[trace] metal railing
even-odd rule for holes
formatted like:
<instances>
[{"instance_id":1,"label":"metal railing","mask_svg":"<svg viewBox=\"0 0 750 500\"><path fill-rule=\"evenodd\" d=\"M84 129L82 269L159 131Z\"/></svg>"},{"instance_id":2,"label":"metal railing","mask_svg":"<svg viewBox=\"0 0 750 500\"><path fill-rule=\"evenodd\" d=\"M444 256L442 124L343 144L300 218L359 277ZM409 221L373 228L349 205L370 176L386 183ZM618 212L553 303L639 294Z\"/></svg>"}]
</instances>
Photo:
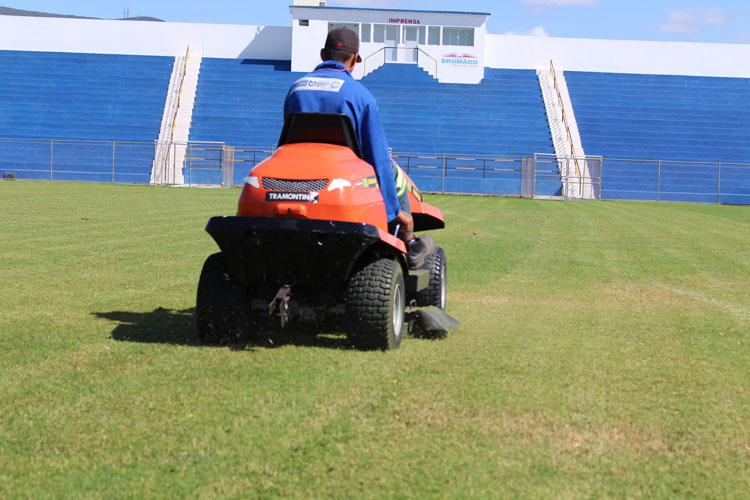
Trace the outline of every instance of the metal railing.
<instances>
[{"instance_id":1,"label":"metal railing","mask_svg":"<svg viewBox=\"0 0 750 500\"><path fill-rule=\"evenodd\" d=\"M554 154L539 153L534 155L535 164L555 164L557 172L565 187L563 195L564 199L591 200L599 200L601 195L601 171L603 158L599 156L558 156ZM578 165L582 165L585 167L579 170Z\"/></svg>"},{"instance_id":2,"label":"metal railing","mask_svg":"<svg viewBox=\"0 0 750 500\"><path fill-rule=\"evenodd\" d=\"M602 179L603 198L629 200L633 199L659 202L670 201L724 204L750 204L750 163L736 162L715 162L639 159L605 158L606 176Z\"/></svg>"},{"instance_id":3,"label":"metal railing","mask_svg":"<svg viewBox=\"0 0 750 500\"><path fill-rule=\"evenodd\" d=\"M450 172L460 172L476 174L477 177L486 178L503 173L519 171L517 164L521 157L509 156L477 155L442 153L437 154L431 153L393 152L392 156L407 174L413 169L420 170L439 171L446 174Z\"/></svg>"},{"instance_id":4,"label":"metal railing","mask_svg":"<svg viewBox=\"0 0 750 500\"><path fill-rule=\"evenodd\" d=\"M188 144L186 151L185 162L187 174L187 183L190 187L195 184L202 185L220 185L225 186L224 171L225 165L224 154L226 147L225 143L221 142L196 142ZM217 180L212 179L216 176Z\"/></svg>"},{"instance_id":5,"label":"metal railing","mask_svg":"<svg viewBox=\"0 0 750 500\"><path fill-rule=\"evenodd\" d=\"M560 108L564 125L566 130L566 136L570 149L570 157L576 159L574 160L575 166L575 171L576 175L581 176L581 174L577 159L578 156L575 150L574 143L567 116L555 69L552 60L550 60L550 73L553 79L554 87L558 100L558 104Z\"/></svg>"},{"instance_id":6,"label":"metal railing","mask_svg":"<svg viewBox=\"0 0 750 500\"><path fill-rule=\"evenodd\" d=\"M275 148L232 146L227 146L223 143L190 143L186 149L185 169L187 185L220 185L224 187L229 187L242 184L244 178L251 169L256 165L273 154Z\"/></svg>"},{"instance_id":7,"label":"metal railing","mask_svg":"<svg viewBox=\"0 0 750 500\"><path fill-rule=\"evenodd\" d=\"M149 183L151 171L157 145L151 142L106 141L55 139L34 139L0 138L0 171L14 173L18 179L65 180L117 183Z\"/></svg>"},{"instance_id":8,"label":"metal railing","mask_svg":"<svg viewBox=\"0 0 750 500\"><path fill-rule=\"evenodd\" d=\"M750 163L685 161L586 157L577 160L588 162L589 176L582 181L593 187L594 199L607 199L750 204ZM568 198L564 186L571 174L563 165L572 163L573 158L550 155L502 156L437 153L393 152L392 156L423 191L451 194L460 193L515 196ZM0 138L0 171L6 178L147 184L151 182L151 170L158 147L185 147L185 144L55 139ZM245 176L256 165L273 154L274 147L228 146L222 143L188 143L185 164L177 166L185 173L187 185L241 186ZM175 182L163 177L165 185Z\"/></svg>"},{"instance_id":9,"label":"metal railing","mask_svg":"<svg viewBox=\"0 0 750 500\"><path fill-rule=\"evenodd\" d=\"M184 85L185 78L190 55L190 47L188 46L183 64L181 73L174 112L171 117L171 121L172 123L169 138L169 143L172 144L177 123L177 118L180 108ZM176 153L173 148L169 148L164 163L166 172L166 167L169 163L171 157L170 153Z\"/></svg>"},{"instance_id":10,"label":"metal railing","mask_svg":"<svg viewBox=\"0 0 750 500\"><path fill-rule=\"evenodd\" d=\"M431 56L419 47L401 47L394 46L390 47L382 47L364 58L363 63L363 75L368 75L367 66L368 60L381 52L383 53L383 63L375 68L373 70L387 63L387 50L407 50L414 51L416 57L414 61L398 61L404 63L410 63L419 65L420 54L424 55L434 63L434 78L438 79L438 63L436 59Z\"/></svg>"}]
</instances>

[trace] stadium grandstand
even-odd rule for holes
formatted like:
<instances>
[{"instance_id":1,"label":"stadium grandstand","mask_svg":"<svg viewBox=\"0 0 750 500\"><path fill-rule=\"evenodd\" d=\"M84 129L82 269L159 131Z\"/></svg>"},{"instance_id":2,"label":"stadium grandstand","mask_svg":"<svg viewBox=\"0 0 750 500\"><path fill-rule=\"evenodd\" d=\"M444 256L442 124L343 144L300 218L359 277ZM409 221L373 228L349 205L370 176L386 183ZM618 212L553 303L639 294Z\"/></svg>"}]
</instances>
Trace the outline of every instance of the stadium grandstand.
<instances>
[{"instance_id":1,"label":"stadium grandstand","mask_svg":"<svg viewBox=\"0 0 750 500\"><path fill-rule=\"evenodd\" d=\"M376 97L393 156L424 191L577 199L615 199L750 204L750 68L738 62L750 59L750 45L572 39L489 34L485 28L491 13L330 7L300 0L290 7L290 26L195 25L151 19L105 20L6 10L0 11L0 170L5 178L187 185L240 185L250 169L272 153L281 130L283 101L290 84L314 66L327 31L346 25L360 34L362 62L353 72Z\"/></svg>"}]
</instances>

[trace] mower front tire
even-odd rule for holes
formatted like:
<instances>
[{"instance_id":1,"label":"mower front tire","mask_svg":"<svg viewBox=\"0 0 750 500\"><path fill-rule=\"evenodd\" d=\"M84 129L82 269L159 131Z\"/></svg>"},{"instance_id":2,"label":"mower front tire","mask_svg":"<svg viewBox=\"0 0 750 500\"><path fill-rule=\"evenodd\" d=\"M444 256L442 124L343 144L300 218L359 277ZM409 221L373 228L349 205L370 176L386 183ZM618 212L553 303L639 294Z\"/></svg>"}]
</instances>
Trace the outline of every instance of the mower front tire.
<instances>
[{"instance_id":1,"label":"mower front tire","mask_svg":"<svg viewBox=\"0 0 750 500\"><path fill-rule=\"evenodd\" d=\"M246 336L251 330L249 311L249 301L247 287L236 281L230 275L224 256L220 252L206 258L201 274L198 286L196 305L196 314L199 337L204 344L217 345L227 344Z\"/></svg>"},{"instance_id":2,"label":"mower front tire","mask_svg":"<svg viewBox=\"0 0 750 500\"><path fill-rule=\"evenodd\" d=\"M350 277L347 292L347 314L350 320L348 338L358 349L379 349L386 350L398 348L403 337L406 293L403 272L400 264L392 259L383 258L369 263L358 270Z\"/></svg>"}]
</instances>

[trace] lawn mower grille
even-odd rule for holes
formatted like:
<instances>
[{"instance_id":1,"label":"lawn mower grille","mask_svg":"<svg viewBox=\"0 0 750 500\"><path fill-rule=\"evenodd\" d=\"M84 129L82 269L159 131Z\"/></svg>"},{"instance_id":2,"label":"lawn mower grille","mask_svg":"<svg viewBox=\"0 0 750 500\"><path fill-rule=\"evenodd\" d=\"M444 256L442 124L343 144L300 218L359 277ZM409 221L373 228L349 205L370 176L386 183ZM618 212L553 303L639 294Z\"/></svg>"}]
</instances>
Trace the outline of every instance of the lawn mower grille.
<instances>
[{"instance_id":1,"label":"lawn mower grille","mask_svg":"<svg viewBox=\"0 0 750 500\"><path fill-rule=\"evenodd\" d=\"M272 191L293 192L303 192L322 191L328 183L328 179L310 180L293 180L264 177L262 179L262 185L264 189Z\"/></svg>"}]
</instances>

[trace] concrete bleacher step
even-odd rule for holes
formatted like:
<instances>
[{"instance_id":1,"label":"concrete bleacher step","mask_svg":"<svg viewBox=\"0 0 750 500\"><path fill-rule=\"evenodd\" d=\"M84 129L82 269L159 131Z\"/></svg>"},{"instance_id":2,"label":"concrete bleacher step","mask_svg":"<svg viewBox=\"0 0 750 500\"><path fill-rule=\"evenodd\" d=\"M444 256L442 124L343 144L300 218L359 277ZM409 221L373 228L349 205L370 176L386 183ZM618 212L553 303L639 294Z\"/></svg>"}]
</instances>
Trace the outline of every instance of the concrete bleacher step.
<instances>
[{"instance_id":1,"label":"concrete bleacher step","mask_svg":"<svg viewBox=\"0 0 750 500\"><path fill-rule=\"evenodd\" d=\"M655 108L634 110L632 107L614 106L577 106L577 109L583 110L587 118L598 121L604 118L626 119L660 120L665 119L665 114L670 114L669 119L678 124L680 123L676 118L682 118L687 124L707 122L720 125L726 121L732 121L738 123L744 123L743 116L736 111L750 111L750 106L736 105L731 112L723 112L712 109L700 109L685 107L685 109L669 109Z\"/></svg>"},{"instance_id":2,"label":"concrete bleacher step","mask_svg":"<svg viewBox=\"0 0 750 500\"><path fill-rule=\"evenodd\" d=\"M369 74L362 82L372 93L378 102L386 135L393 150L437 152L450 149L452 153L529 155L535 152L551 152L551 138L534 72L519 70L488 70L484 82L479 85L442 85L416 65L397 65L387 64ZM245 64L232 60L205 59L197 94L191 140L222 141L232 144L266 146L276 143L281 126L281 109L288 87L303 74L290 73L286 64L280 72L274 64L255 61ZM425 109L429 109L429 119L425 118Z\"/></svg>"},{"instance_id":3,"label":"concrete bleacher step","mask_svg":"<svg viewBox=\"0 0 750 500\"><path fill-rule=\"evenodd\" d=\"M632 199L713 203L750 203L750 121L746 120L750 109L750 79L653 75L631 75L567 72L569 86L587 153L605 156L603 170L606 180L603 191L604 197L615 199ZM645 161L625 161L616 159L640 159Z\"/></svg>"},{"instance_id":4,"label":"concrete bleacher step","mask_svg":"<svg viewBox=\"0 0 750 500\"><path fill-rule=\"evenodd\" d=\"M107 141L128 141L134 144L118 144L115 148L127 149L128 154L115 157L118 182L148 182L153 143L157 135L172 58L167 57L11 51L0 51L0 137L26 139L46 139L41 141L0 141L1 168L40 165L49 168L51 149L54 154L55 179L59 169L67 180L112 180L112 143ZM62 139L99 141L95 143L67 142ZM39 173L27 172L33 179ZM48 172L39 178L50 178ZM106 171L97 175L96 170Z\"/></svg>"},{"instance_id":5,"label":"concrete bleacher step","mask_svg":"<svg viewBox=\"0 0 750 500\"><path fill-rule=\"evenodd\" d=\"M618 75L570 72L568 76L580 125L586 141L602 155L635 153L657 155L666 160L686 158L713 161L744 156L750 160L750 149L743 137L750 137L750 128L746 116L748 109L745 98L750 90L750 80L735 79L668 76Z\"/></svg>"}]
</instances>

